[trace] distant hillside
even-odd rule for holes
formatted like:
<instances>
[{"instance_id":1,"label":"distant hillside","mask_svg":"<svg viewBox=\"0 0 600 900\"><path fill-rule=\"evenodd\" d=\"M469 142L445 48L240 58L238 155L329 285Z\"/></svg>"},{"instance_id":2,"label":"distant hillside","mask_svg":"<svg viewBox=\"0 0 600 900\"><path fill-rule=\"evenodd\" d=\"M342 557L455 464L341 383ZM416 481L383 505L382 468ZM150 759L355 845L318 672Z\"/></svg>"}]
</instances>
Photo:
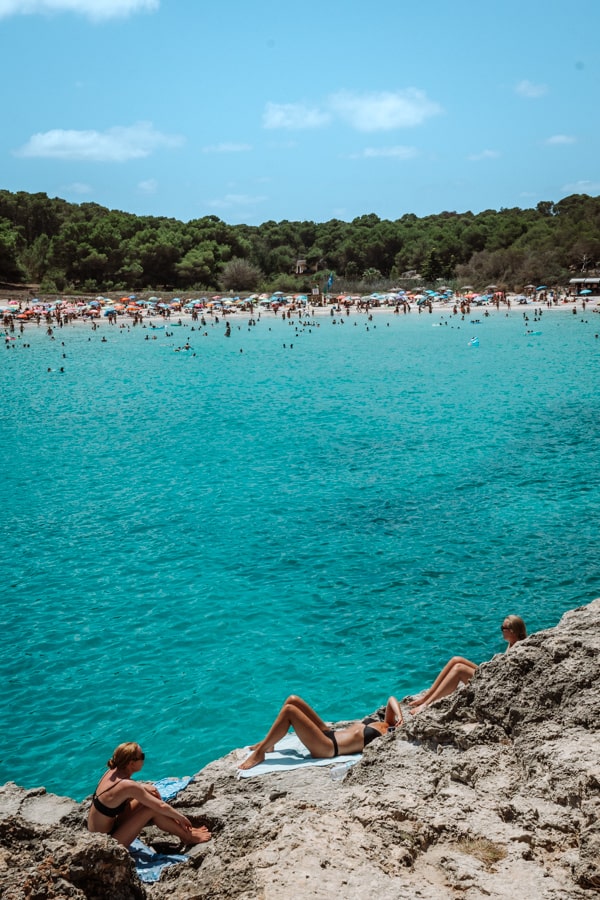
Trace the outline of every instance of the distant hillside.
<instances>
[{"instance_id":1,"label":"distant hillside","mask_svg":"<svg viewBox=\"0 0 600 900\"><path fill-rule=\"evenodd\" d=\"M213 215L185 222L163 217L137 216L90 203L74 204L39 193L0 191L0 280L15 285L35 283L44 292L163 289L180 290L269 290L304 291L329 285L333 291L368 290L392 285L449 283L453 288L468 283L479 289L491 283L508 290L520 290L526 283L564 284L575 274L595 274L600 268L600 198L574 194L556 203L542 202L532 209L487 210L478 214L447 212L421 218L409 213L392 222L369 213L347 222L335 219L322 223L309 222L269 221L257 226L229 225Z\"/></svg>"}]
</instances>

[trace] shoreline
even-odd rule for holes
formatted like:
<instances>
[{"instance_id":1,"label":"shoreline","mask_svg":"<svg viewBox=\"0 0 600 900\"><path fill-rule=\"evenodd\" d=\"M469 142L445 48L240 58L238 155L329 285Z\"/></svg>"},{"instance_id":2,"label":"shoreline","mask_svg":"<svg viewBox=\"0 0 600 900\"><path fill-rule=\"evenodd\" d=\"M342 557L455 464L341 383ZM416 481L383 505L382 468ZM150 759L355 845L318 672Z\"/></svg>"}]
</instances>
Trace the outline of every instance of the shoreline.
<instances>
[{"instance_id":1,"label":"shoreline","mask_svg":"<svg viewBox=\"0 0 600 900\"><path fill-rule=\"evenodd\" d=\"M500 317L504 318L516 315L538 321L544 315L586 315L590 313L600 313L600 297L593 296L588 298L573 298L558 304L528 302L528 304L508 303L481 305L466 305L461 311L460 302L432 302L430 306L413 304L407 308L392 305L357 307L356 303L347 308L334 302L325 306L280 306L276 310L262 304L247 309L239 306L170 309L161 311L154 308L141 308L135 311L121 312L109 317L104 311L96 313L87 306L75 310L71 303L64 302L43 312L30 313L31 308L25 304L8 312L0 303L0 332L7 336L45 327L89 326L95 331L103 325L123 329L135 326L159 328L182 325L209 324L233 321L238 322L244 318L277 320L330 319L369 319L373 317L422 318L427 320L429 316L473 324L477 324Z\"/></svg>"}]
</instances>

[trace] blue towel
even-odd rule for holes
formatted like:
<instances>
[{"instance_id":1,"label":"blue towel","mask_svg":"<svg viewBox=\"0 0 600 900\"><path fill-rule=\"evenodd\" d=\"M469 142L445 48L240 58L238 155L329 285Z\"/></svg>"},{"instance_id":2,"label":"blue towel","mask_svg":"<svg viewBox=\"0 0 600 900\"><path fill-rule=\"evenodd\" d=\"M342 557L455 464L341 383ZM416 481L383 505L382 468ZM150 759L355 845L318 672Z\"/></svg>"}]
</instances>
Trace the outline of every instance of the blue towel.
<instances>
[{"instance_id":1,"label":"blue towel","mask_svg":"<svg viewBox=\"0 0 600 900\"><path fill-rule=\"evenodd\" d=\"M152 883L158 881L164 868L178 863L187 861L189 857L181 854L163 854L157 853L145 844L137 837L129 847L130 854L133 858L138 876L143 883ZM178 777L166 777L154 783L162 799L167 802L172 799L192 781L192 776Z\"/></svg>"},{"instance_id":2,"label":"blue towel","mask_svg":"<svg viewBox=\"0 0 600 900\"><path fill-rule=\"evenodd\" d=\"M154 785L158 790L162 800L166 802L170 801L190 783L194 779L190 776L185 776L180 778L174 777L167 777L155 782Z\"/></svg>"},{"instance_id":3,"label":"blue towel","mask_svg":"<svg viewBox=\"0 0 600 900\"><path fill-rule=\"evenodd\" d=\"M163 854L157 853L145 844L137 837L129 847L130 854L133 858L138 876L143 883L152 883L158 881L164 868L178 863L187 861L189 857L179 854Z\"/></svg>"}]
</instances>

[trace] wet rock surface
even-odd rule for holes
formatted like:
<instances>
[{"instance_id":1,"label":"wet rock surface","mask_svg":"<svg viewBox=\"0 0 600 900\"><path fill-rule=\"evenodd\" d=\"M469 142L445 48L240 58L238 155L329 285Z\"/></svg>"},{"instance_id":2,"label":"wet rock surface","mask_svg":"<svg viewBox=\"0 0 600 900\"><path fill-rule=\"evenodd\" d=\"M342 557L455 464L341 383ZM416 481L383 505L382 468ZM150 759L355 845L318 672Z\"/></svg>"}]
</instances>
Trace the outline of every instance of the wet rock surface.
<instances>
[{"instance_id":1,"label":"wet rock surface","mask_svg":"<svg viewBox=\"0 0 600 900\"><path fill-rule=\"evenodd\" d=\"M301 768L294 772L238 780L236 766L242 754L235 752L208 765L174 802L196 825L207 824L213 831L213 841L192 849L189 861L165 870L158 884L141 885L128 853L110 837L89 834L85 827L86 806L38 789L27 791L11 783L0 788L0 895L7 900L80 897L95 900L237 898L381 898L385 900L479 900L484 897L517 900L583 900L600 894L600 689L600 600L566 614L555 628L534 635L480 667L470 684L407 722L396 734L374 742L342 781L331 781L329 768ZM179 842L150 827L141 836L160 852L179 851Z\"/></svg>"}]
</instances>

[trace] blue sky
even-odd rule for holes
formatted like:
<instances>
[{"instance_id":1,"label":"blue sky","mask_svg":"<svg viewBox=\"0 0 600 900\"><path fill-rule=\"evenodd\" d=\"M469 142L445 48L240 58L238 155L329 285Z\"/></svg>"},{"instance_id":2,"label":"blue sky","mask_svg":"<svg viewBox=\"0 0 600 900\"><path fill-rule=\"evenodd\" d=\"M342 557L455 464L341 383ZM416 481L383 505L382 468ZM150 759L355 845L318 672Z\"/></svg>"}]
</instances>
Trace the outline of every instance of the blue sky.
<instances>
[{"instance_id":1,"label":"blue sky","mask_svg":"<svg viewBox=\"0 0 600 900\"><path fill-rule=\"evenodd\" d=\"M600 24L599 0L510 0L490 5L473 0L359 3L354 0L306 0L301 5L265 0L208 3L204 0L0 0L2 128L0 132L0 189L45 193L78 203L89 202L142 215L161 215L185 221L212 214L232 224L288 220L350 219L370 212L393 220L403 215L534 206L541 200L557 201L570 193L600 194L600 55L596 47Z\"/></svg>"}]
</instances>

